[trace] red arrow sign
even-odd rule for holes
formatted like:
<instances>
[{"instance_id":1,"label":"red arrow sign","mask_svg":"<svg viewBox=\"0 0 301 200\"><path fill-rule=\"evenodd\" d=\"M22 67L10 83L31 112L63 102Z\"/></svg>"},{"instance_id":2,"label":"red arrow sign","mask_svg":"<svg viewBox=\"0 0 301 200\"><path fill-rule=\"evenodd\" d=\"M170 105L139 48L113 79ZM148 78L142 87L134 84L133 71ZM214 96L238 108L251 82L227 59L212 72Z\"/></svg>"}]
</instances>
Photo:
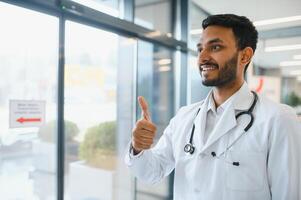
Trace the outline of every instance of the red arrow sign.
<instances>
[{"instance_id":1,"label":"red arrow sign","mask_svg":"<svg viewBox=\"0 0 301 200\"><path fill-rule=\"evenodd\" d=\"M264 83L264 80L261 76L259 79L259 83L255 91L258 93L260 93L263 87Z\"/></svg>"},{"instance_id":2,"label":"red arrow sign","mask_svg":"<svg viewBox=\"0 0 301 200\"><path fill-rule=\"evenodd\" d=\"M24 118L22 117L16 120L17 121L21 123L28 122L40 122L41 120L41 118Z\"/></svg>"}]
</instances>

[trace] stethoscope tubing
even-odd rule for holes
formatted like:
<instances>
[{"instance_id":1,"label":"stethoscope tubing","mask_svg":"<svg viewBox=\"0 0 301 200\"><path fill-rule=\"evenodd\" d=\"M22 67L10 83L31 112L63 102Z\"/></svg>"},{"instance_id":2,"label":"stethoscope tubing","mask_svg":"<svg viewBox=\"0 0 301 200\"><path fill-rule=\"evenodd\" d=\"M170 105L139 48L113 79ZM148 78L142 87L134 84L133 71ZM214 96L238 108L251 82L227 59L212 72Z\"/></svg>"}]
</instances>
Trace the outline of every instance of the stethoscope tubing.
<instances>
[{"instance_id":1,"label":"stethoscope tubing","mask_svg":"<svg viewBox=\"0 0 301 200\"><path fill-rule=\"evenodd\" d=\"M237 119L244 114L246 114L250 116L250 121L246 127L244 129L244 133L246 133L252 126L254 121L254 117L253 113L254 107L255 107L258 100L258 96L255 91L251 91L254 97L254 99L249 109L245 111L240 112L234 117ZM192 131L191 132L189 142L184 147L184 152L188 153L193 154L195 150L195 148L193 145L193 139L195 128L195 123L193 123ZM234 140L234 142L226 148L227 149L218 156L220 156L223 154L233 146L244 134L241 134L238 138ZM201 108L199 108L194 119L195 121L195 119L199 113L200 109Z\"/></svg>"}]
</instances>

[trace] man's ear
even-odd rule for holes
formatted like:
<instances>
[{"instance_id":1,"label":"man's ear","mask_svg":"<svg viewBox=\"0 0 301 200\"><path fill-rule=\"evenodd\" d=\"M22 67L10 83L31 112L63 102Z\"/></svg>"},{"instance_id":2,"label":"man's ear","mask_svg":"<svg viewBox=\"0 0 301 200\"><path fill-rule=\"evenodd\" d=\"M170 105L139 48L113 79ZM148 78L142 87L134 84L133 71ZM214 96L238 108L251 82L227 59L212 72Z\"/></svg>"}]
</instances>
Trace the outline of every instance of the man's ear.
<instances>
[{"instance_id":1,"label":"man's ear","mask_svg":"<svg viewBox=\"0 0 301 200\"><path fill-rule=\"evenodd\" d=\"M250 63L251 59L252 58L254 53L252 48L250 47L246 47L246 48L242 50L242 54L240 59L240 63L244 66L249 63Z\"/></svg>"}]
</instances>

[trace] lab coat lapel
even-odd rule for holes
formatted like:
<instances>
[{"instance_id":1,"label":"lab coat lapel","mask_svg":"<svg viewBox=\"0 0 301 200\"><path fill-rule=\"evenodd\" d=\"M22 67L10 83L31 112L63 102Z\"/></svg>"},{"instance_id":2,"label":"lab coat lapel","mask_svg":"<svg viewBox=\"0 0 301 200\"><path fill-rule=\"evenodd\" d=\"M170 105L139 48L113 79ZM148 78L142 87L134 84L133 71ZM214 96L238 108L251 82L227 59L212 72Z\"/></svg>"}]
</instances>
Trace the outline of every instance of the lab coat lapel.
<instances>
[{"instance_id":1,"label":"lab coat lapel","mask_svg":"<svg viewBox=\"0 0 301 200\"><path fill-rule=\"evenodd\" d=\"M204 145L203 140L205 128L206 123L207 111L208 102L208 98L206 98L200 109L200 111L196 118L194 124L195 122L195 131L193 140L195 144L196 149L198 150L202 149Z\"/></svg>"},{"instance_id":2,"label":"lab coat lapel","mask_svg":"<svg viewBox=\"0 0 301 200\"><path fill-rule=\"evenodd\" d=\"M210 134L208 139L204 147L202 148L201 153L203 152L210 146L218 140L227 133L238 124L235 118L235 111L231 103L224 111L221 117L213 130Z\"/></svg>"},{"instance_id":3,"label":"lab coat lapel","mask_svg":"<svg viewBox=\"0 0 301 200\"><path fill-rule=\"evenodd\" d=\"M232 104L236 113L234 114L238 114L240 112L248 110L251 106L252 103L254 99L254 97L253 95L247 86L246 82L238 92L236 96L233 100L233 102ZM235 141L243 134L246 132L244 130L250 121L250 116L248 115L241 115L240 117L236 119L237 125L231 134L233 136L229 137L228 145L232 144Z\"/></svg>"},{"instance_id":4,"label":"lab coat lapel","mask_svg":"<svg viewBox=\"0 0 301 200\"><path fill-rule=\"evenodd\" d=\"M232 101L225 109L219 121L216 125L214 129L209 136L207 143L202 147L201 153L202 153L209 147L227 133L234 128L233 132L235 136L234 138L238 137L239 135L243 133L244 125L247 123L243 121L247 118L240 118L238 123L235 116L236 115L236 111L239 111L248 110L250 106L252 103L252 98L253 100L252 94L249 89L247 83L245 82L239 90L234 95Z\"/></svg>"}]
</instances>

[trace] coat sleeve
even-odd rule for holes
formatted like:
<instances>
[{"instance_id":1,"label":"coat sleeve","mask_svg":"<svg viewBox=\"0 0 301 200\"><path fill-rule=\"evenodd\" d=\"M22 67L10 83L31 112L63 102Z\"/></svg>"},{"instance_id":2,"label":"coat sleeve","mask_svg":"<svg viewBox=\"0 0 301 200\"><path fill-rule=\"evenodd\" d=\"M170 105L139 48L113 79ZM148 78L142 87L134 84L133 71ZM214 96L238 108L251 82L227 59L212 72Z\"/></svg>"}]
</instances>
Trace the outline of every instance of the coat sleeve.
<instances>
[{"instance_id":1,"label":"coat sleeve","mask_svg":"<svg viewBox=\"0 0 301 200\"><path fill-rule=\"evenodd\" d=\"M301 154L301 122L297 119L296 115L291 112L287 111L273 117L274 121L272 124L270 138L269 142L268 165L268 176L271 195L273 200L301 200L301 183L300 185L301 177L301 166L300 162Z\"/></svg>"},{"instance_id":2,"label":"coat sleeve","mask_svg":"<svg viewBox=\"0 0 301 200\"><path fill-rule=\"evenodd\" d=\"M172 134L174 130L174 124L175 118L173 118L165 129L163 134L160 138L157 144L153 148L144 151L139 154L134 156L128 149L125 156L125 162L128 167L133 174L140 180L147 183L154 184L158 182L163 178L171 173L174 168L175 164L174 154L173 153ZM131 143L129 143L128 148L130 148Z\"/></svg>"}]
</instances>

